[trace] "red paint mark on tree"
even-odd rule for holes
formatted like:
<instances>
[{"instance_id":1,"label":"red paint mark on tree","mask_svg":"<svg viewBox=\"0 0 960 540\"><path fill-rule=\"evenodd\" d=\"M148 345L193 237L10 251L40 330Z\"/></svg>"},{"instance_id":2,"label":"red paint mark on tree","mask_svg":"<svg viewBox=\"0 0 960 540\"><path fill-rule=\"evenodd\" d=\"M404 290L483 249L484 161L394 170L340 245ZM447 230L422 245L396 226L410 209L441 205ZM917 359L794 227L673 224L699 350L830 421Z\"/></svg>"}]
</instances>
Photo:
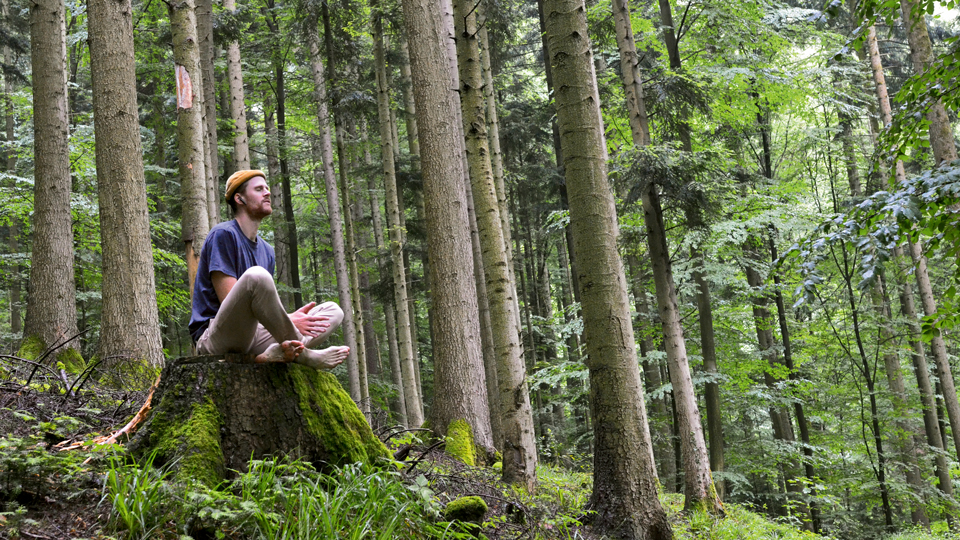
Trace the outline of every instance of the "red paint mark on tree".
<instances>
[{"instance_id":1,"label":"red paint mark on tree","mask_svg":"<svg viewBox=\"0 0 960 540\"><path fill-rule=\"evenodd\" d=\"M185 67L180 65L175 65L175 73L177 96L177 102L178 108L185 109L190 109L192 106L193 94L192 85L189 73Z\"/></svg>"}]
</instances>

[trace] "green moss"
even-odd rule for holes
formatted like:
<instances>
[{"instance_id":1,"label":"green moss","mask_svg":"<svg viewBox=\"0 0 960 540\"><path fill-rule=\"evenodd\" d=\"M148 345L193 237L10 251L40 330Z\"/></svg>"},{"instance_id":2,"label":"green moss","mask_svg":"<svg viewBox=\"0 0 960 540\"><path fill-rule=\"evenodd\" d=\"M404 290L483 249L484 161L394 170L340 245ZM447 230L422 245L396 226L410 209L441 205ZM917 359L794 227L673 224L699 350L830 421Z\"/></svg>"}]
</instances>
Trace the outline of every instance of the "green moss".
<instances>
[{"instance_id":1,"label":"green moss","mask_svg":"<svg viewBox=\"0 0 960 540\"><path fill-rule=\"evenodd\" d=\"M332 374L292 364L289 375L295 385L293 389L298 395L300 409L310 431L314 436L323 441L329 454L339 461L334 465L351 462L373 463L380 459L389 457L390 453L384 444L373 434L369 424L359 409ZM279 380L274 383L280 385L285 384Z\"/></svg>"},{"instance_id":2,"label":"green moss","mask_svg":"<svg viewBox=\"0 0 960 540\"><path fill-rule=\"evenodd\" d=\"M33 335L25 338L18 351L16 356L27 360L34 361L41 356L46 349L46 344L39 335Z\"/></svg>"},{"instance_id":3,"label":"green moss","mask_svg":"<svg viewBox=\"0 0 960 540\"><path fill-rule=\"evenodd\" d=\"M474 438L471 426L464 419L459 419L450 423L447 428L446 447L447 453L468 465L473 466L476 464Z\"/></svg>"},{"instance_id":4,"label":"green moss","mask_svg":"<svg viewBox=\"0 0 960 540\"><path fill-rule=\"evenodd\" d=\"M68 373L75 375L82 373L88 365L80 353L75 348L68 348L58 352L57 357L58 365Z\"/></svg>"},{"instance_id":5,"label":"green moss","mask_svg":"<svg viewBox=\"0 0 960 540\"><path fill-rule=\"evenodd\" d=\"M447 504L444 511L444 517L451 521L462 521L466 522L479 523L486 513L489 508L483 499L477 496L467 496L454 500Z\"/></svg>"},{"instance_id":6,"label":"green moss","mask_svg":"<svg viewBox=\"0 0 960 540\"><path fill-rule=\"evenodd\" d=\"M151 440L161 462L167 462L178 459L176 478L179 481L197 480L210 487L214 487L224 478L225 470L220 442L221 419L217 407L208 397L204 402L194 404L187 418L170 418L162 413L154 415L151 422ZM161 404L158 410L171 410Z\"/></svg>"}]
</instances>

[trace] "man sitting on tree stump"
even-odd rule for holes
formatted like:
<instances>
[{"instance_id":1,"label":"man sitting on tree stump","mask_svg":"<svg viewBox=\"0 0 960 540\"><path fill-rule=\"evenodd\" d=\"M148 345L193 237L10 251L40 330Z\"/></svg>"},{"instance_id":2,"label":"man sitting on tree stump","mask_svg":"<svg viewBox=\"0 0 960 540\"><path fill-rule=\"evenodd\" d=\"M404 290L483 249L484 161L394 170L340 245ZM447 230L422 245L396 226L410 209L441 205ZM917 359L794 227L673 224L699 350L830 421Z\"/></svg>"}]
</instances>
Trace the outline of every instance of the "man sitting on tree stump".
<instances>
[{"instance_id":1,"label":"man sitting on tree stump","mask_svg":"<svg viewBox=\"0 0 960 540\"><path fill-rule=\"evenodd\" d=\"M326 302L318 305L312 302L289 314L284 311L273 278L275 263L274 249L257 235L261 221L272 213L269 188L263 172L258 170L241 170L230 176L226 184L226 199L234 214L235 219L217 225L211 229L203 244L195 282L191 320L189 328L199 354L220 354L234 352L256 355L256 362L294 362L320 369L331 369L342 363L349 353L349 347L334 346L323 349L316 349L342 322L343 312L335 302Z\"/></svg>"}]
</instances>

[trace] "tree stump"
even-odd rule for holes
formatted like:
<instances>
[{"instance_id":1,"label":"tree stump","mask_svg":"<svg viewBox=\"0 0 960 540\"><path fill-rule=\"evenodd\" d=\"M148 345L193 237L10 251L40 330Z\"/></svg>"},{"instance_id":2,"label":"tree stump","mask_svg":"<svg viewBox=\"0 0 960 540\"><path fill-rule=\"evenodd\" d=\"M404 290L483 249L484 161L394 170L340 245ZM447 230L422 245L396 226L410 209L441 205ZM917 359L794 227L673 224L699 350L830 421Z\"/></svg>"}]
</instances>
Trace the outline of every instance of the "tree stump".
<instances>
[{"instance_id":1,"label":"tree stump","mask_svg":"<svg viewBox=\"0 0 960 540\"><path fill-rule=\"evenodd\" d=\"M387 449L372 432L369 423L333 375L295 364L255 364L251 356L230 354L182 358L166 364L153 398L153 407L147 419L128 446L132 456L142 457L155 452L154 465L172 464L179 480L196 479L210 486L216 485L234 471L244 471L250 459L286 455L307 460L320 470L351 462L371 463L389 456Z\"/></svg>"}]
</instances>

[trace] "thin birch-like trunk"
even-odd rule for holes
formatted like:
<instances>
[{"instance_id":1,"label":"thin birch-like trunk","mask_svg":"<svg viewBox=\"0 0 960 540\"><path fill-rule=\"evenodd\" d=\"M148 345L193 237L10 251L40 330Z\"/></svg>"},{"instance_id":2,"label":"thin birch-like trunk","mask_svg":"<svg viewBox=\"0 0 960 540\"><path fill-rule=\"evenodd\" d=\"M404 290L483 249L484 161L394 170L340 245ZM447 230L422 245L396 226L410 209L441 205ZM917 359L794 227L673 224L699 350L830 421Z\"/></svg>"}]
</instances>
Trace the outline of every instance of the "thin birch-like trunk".
<instances>
[{"instance_id":1,"label":"thin birch-like trunk","mask_svg":"<svg viewBox=\"0 0 960 540\"><path fill-rule=\"evenodd\" d=\"M216 112L216 85L214 74L215 48L213 30L213 5L212 0L197 0L196 15L203 89L203 115L205 158L205 170L209 227L211 228L220 222L220 205L218 183L219 159L217 147Z\"/></svg>"},{"instance_id":2,"label":"thin birch-like trunk","mask_svg":"<svg viewBox=\"0 0 960 540\"><path fill-rule=\"evenodd\" d=\"M535 488L537 455L534 437L533 419L526 379L522 345L519 340L515 284L510 277L508 253L490 155L486 115L488 104L482 92L483 78L479 47L477 14L470 2L456 0L454 6L459 62L460 88L465 144L478 229L486 296L489 303L489 319L495 351L499 412L503 438L503 478L505 482L523 486L531 493Z\"/></svg>"},{"instance_id":3,"label":"thin birch-like trunk","mask_svg":"<svg viewBox=\"0 0 960 540\"><path fill-rule=\"evenodd\" d=\"M342 325L345 342L350 349L347 365L349 390L352 399L359 404L362 411L369 418L369 396L365 394L361 385L361 349L357 339L357 328L360 324L354 305L351 287L351 276L348 268L342 217L348 217L349 207L345 211L341 211L340 196L333 164L333 153L326 90L326 83L319 42L317 13L311 13L309 19L310 23L307 35L314 89L313 96L316 109L316 121L320 140L319 144L321 168L317 169L315 176L321 176L325 187L331 234L331 241L340 307L345 314Z\"/></svg>"},{"instance_id":4,"label":"thin birch-like trunk","mask_svg":"<svg viewBox=\"0 0 960 540\"><path fill-rule=\"evenodd\" d=\"M238 170L250 169L249 139L247 133L246 110L245 104L243 75L241 65L241 55L238 41L229 41L227 45L227 79L229 88L230 102L229 108L231 119L233 123L234 167ZM237 11L236 0L223 0L223 9L229 12Z\"/></svg>"},{"instance_id":5,"label":"thin birch-like trunk","mask_svg":"<svg viewBox=\"0 0 960 540\"><path fill-rule=\"evenodd\" d=\"M395 308L397 313L396 327L406 416L409 427L419 427L424 422L422 403L416 378L415 358L413 353L411 320L407 295L407 283L403 261L402 250L403 243L394 159L394 151L389 123L390 118L389 109L390 99L386 76L382 23L378 2L372 4L374 50L377 80L381 154L386 204L387 223L392 263Z\"/></svg>"}]
</instances>

